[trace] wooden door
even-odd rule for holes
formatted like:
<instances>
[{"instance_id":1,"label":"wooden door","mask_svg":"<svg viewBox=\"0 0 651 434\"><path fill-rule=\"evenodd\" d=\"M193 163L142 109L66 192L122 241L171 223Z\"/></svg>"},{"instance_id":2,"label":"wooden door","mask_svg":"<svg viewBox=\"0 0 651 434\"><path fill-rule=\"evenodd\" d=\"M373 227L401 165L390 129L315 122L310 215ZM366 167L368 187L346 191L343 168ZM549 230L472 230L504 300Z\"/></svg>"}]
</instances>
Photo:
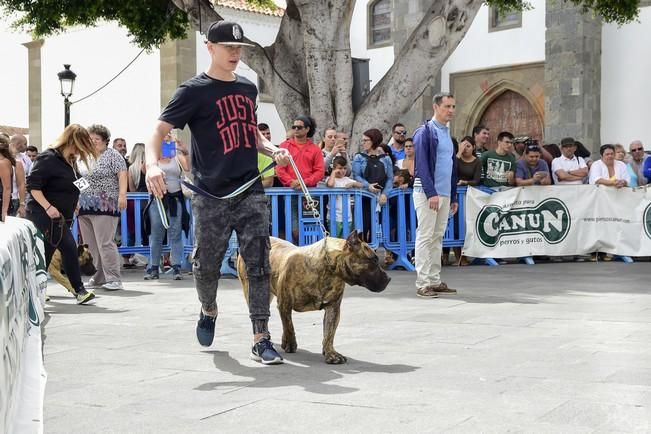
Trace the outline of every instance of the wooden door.
<instances>
[{"instance_id":1,"label":"wooden door","mask_svg":"<svg viewBox=\"0 0 651 434\"><path fill-rule=\"evenodd\" d=\"M520 94L508 89L491 102L482 115L479 124L484 125L490 129L491 135L491 142L496 143L498 134L503 131L509 131L516 137L528 136L541 141L543 137L543 122L527 99Z\"/></svg>"}]
</instances>

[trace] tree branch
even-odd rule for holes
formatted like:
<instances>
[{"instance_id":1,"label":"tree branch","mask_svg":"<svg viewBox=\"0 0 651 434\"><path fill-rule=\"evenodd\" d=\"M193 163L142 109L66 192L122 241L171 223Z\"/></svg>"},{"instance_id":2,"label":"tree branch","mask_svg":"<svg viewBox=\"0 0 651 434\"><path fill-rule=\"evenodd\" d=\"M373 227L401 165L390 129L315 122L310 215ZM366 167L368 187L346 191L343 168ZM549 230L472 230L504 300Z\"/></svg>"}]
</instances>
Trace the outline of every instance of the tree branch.
<instances>
[{"instance_id":1,"label":"tree branch","mask_svg":"<svg viewBox=\"0 0 651 434\"><path fill-rule=\"evenodd\" d=\"M355 116L353 134L358 135L363 130L372 126L387 131L396 120L410 109L414 102L414 96L421 95L465 35L484 1L478 0L440 0L434 1L408 39L399 53L390 69L369 94ZM382 107L381 118L377 117L378 112L377 107Z\"/></svg>"}]
</instances>

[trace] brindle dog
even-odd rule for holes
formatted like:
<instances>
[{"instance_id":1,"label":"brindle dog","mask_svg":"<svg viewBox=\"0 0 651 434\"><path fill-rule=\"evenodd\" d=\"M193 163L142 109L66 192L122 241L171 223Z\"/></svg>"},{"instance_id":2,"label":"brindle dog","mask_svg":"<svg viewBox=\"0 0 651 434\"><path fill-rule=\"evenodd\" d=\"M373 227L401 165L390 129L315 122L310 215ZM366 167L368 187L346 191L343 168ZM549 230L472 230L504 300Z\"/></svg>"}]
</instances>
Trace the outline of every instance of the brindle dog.
<instances>
[{"instance_id":1,"label":"brindle dog","mask_svg":"<svg viewBox=\"0 0 651 434\"><path fill-rule=\"evenodd\" d=\"M48 270L49 275L67 289L71 294L76 296L76 292L69 280L62 272L62 260L60 251L56 250L53 255ZM78 245L78 259L81 272L84 275L91 276L96 273L96 269L93 263L93 258L86 244Z\"/></svg>"},{"instance_id":2,"label":"brindle dog","mask_svg":"<svg viewBox=\"0 0 651 434\"><path fill-rule=\"evenodd\" d=\"M288 353L296 353L297 345L292 319L292 310L299 312L324 310L323 353L326 363L339 364L347 362L345 357L334 350L333 342L340 317L340 307L343 296L345 284L362 286L373 292L382 292L391 280L381 268L375 252L353 231L346 240L335 238L328 238L309 246L297 247L286 241L271 237L270 261L271 265L271 300L275 294L283 326L282 347ZM245 297L248 302L248 282L245 263L240 256L237 266L240 281L243 287Z\"/></svg>"}]
</instances>

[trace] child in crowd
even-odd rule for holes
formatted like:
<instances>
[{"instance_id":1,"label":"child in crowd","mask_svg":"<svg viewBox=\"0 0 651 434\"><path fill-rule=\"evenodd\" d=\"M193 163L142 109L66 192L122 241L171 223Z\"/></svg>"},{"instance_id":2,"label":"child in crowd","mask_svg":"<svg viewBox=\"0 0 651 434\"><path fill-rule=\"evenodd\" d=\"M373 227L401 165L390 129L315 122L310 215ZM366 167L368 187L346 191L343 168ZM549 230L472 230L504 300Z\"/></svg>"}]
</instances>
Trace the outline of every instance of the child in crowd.
<instances>
[{"instance_id":1,"label":"child in crowd","mask_svg":"<svg viewBox=\"0 0 651 434\"><path fill-rule=\"evenodd\" d=\"M407 169L400 169L395 172L393 182L395 188L400 188L405 189L411 187L412 179L411 175Z\"/></svg>"},{"instance_id":2,"label":"child in crowd","mask_svg":"<svg viewBox=\"0 0 651 434\"><path fill-rule=\"evenodd\" d=\"M361 188L362 184L354 180L349 177L345 176L348 164L347 159L342 156L336 156L333 160L331 173L327 180L327 186L333 188ZM341 238L343 235L343 204L342 197L338 196L336 199L335 211L336 219L336 232L335 236ZM350 201L347 201L349 231L352 227L352 222L353 220Z\"/></svg>"}]
</instances>

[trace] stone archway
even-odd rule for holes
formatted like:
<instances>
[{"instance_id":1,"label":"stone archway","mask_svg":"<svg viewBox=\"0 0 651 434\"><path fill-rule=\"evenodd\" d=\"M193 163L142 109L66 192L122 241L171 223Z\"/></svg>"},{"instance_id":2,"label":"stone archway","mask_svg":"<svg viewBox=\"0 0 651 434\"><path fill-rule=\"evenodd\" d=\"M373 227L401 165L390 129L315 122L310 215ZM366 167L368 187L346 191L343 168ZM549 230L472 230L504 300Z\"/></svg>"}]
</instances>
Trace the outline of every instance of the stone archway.
<instances>
[{"instance_id":1,"label":"stone archway","mask_svg":"<svg viewBox=\"0 0 651 434\"><path fill-rule=\"evenodd\" d=\"M543 120L527 98L515 91L511 90L505 90L492 100L480 115L478 124L484 125L490 129L491 133L491 142L496 143L497 134L502 131L509 131L517 137L528 136L540 141L543 139Z\"/></svg>"}]
</instances>

